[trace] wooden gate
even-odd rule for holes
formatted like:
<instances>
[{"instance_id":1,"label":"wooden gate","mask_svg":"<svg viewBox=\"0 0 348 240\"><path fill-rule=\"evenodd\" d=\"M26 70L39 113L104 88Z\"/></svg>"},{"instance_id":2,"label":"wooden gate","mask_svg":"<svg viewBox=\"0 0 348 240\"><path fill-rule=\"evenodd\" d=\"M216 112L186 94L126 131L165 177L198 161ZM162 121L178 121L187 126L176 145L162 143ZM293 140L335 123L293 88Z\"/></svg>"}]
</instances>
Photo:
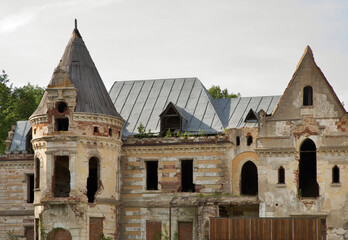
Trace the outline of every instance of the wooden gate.
<instances>
[{"instance_id":1,"label":"wooden gate","mask_svg":"<svg viewBox=\"0 0 348 240\"><path fill-rule=\"evenodd\" d=\"M210 240L326 240L326 220L317 218L210 218Z\"/></svg>"}]
</instances>

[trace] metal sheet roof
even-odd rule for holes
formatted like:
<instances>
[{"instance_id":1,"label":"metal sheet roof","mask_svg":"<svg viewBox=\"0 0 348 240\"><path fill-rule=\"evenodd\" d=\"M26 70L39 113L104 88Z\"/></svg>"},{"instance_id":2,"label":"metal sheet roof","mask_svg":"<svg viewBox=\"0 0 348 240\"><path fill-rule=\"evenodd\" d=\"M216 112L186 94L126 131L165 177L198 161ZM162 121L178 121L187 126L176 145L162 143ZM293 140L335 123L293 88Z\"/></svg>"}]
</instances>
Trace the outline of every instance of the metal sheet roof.
<instances>
[{"instance_id":1,"label":"metal sheet roof","mask_svg":"<svg viewBox=\"0 0 348 240\"><path fill-rule=\"evenodd\" d=\"M160 115L165 109L170 102L185 112L185 118L187 122L184 126L183 131L192 132L197 132L204 130L205 133L215 133L223 131L224 128L231 128L254 127L258 124L245 122L245 117L252 108L256 113L262 109L269 114L273 111L281 96L253 97L245 97L230 99L213 99L202 84L197 78L176 78L174 79L143 80L133 81L116 81L109 92L116 109L122 117L126 121L123 133L125 137L137 133L138 126L142 123L146 129L156 133L160 132Z\"/></svg>"},{"instance_id":2,"label":"metal sheet roof","mask_svg":"<svg viewBox=\"0 0 348 240\"><path fill-rule=\"evenodd\" d=\"M11 145L10 150L11 151L25 151L26 149L26 137L31 128L29 121L17 121L17 122L14 134Z\"/></svg>"}]
</instances>

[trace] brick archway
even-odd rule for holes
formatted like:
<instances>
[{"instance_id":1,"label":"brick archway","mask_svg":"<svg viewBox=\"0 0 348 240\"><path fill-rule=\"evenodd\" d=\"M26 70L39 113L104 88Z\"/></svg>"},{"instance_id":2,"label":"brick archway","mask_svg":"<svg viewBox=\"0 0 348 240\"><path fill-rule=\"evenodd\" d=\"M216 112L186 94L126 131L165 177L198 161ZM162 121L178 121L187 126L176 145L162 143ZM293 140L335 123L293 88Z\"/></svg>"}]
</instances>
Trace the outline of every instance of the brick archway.
<instances>
[{"instance_id":1,"label":"brick archway","mask_svg":"<svg viewBox=\"0 0 348 240\"><path fill-rule=\"evenodd\" d=\"M47 240L72 240L72 237L69 231L65 229L61 228L57 228L50 231L47 236Z\"/></svg>"}]
</instances>

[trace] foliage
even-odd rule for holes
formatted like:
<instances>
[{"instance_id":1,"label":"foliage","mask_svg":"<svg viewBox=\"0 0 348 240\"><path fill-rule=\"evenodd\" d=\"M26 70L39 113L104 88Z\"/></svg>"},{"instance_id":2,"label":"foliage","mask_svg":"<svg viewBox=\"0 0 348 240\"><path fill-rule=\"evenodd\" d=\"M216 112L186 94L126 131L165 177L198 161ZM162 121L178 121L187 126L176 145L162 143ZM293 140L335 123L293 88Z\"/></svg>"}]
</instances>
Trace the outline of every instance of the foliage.
<instances>
[{"instance_id":1,"label":"foliage","mask_svg":"<svg viewBox=\"0 0 348 240\"><path fill-rule=\"evenodd\" d=\"M215 99L228 98L235 98L240 97L240 93L235 94L233 93L229 93L227 89L228 88L221 90L220 86L217 86L213 85L212 87L208 89L209 94Z\"/></svg>"},{"instance_id":2,"label":"foliage","mask_svg":"<svg viewBox=\"0 0 348 240\"><path fill-rule=\"evenodd\" d=\"M140 123L137 129L138 131L138 135L137 133L136 137L141 138L147 138L154 137L155 135L155 133L151 132L151 130L150 128L147 132L145 127L140 121Z\"/></svg>"},{"instance_id":3,"label":"foliage","mask_svg":"<svg viewBox=\"0 0 348 240\"><path fill-rule=\"evenodd\" d=\"M22 120L27 120L30 116L35 110L40 102L44 92L44 89L38 86L34 86L29 83L25 86L17 88L13 88L12 84L9 84L9 79L7 74L3 70L0 76L0 155L4 152L5 148L5 142L12 125L16 124L17 121Z\"/></svg>"},{"instance_id":4,"label":"foliage","mask_svg":"<svg viewBox=\"0 0 348 240\"><path fill-rule=\"evenodd\" d=\"M166 131L165 135L165 139L166 138L172 137L172 133L170 129L170 128Z\"/></svg>"}]
</instances>

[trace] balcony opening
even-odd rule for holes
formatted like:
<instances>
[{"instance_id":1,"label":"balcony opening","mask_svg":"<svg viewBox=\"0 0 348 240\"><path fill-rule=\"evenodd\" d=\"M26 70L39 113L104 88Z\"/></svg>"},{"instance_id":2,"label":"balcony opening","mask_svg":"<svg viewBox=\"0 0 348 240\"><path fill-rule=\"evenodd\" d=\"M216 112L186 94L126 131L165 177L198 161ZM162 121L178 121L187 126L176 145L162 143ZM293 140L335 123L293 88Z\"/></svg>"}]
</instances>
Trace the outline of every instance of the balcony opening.
<instances>
[{"instance_id":1,"label":"balcony opening","mask_svg":"<svg viewBox=\"0 0 348 240\"><path fill-rule=\"evenodd\" d=\"M54 192L54 197L69 197L70 189L70 178L69 161L69 157L67 156L57 156L55 160L54 171L54 182L53 180L54 186L53 190Z\"/></svg>"},{"instance_id":2,"label":"balcony opening","mask_svg":"<svg viewBox=\"0 0 348 240\"><path fill-rule=\"evenodd\" d=\"M149 190L158 190L158 161L146 161L146 189Z\"/></svg>"}]
</instances>

